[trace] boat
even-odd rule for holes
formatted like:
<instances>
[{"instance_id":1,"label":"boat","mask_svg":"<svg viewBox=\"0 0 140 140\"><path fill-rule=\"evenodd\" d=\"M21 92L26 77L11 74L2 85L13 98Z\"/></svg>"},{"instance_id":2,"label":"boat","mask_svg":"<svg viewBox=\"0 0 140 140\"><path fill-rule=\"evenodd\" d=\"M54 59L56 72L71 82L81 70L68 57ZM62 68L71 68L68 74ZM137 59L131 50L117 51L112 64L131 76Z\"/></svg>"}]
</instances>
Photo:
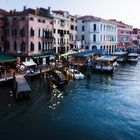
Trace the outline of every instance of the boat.
<instances>
[{"instance_id":1,"label":"boat","mask_svg":"<svg viewBox=\"0 0 140 140\"><path fill-rule=\"evenodd\" d=\"M117 62L117 56L113 56L109 55L107 56L103 56L95 59L95 67L94 67L96 71L100 71L104 72L113 73L119 68L119 64Z\"/></svg>"},{"instance_id":2,"label":"boat","mask_svg":"<svg viewBox=\"0 0 140 140\"><path fill-rule=\"evenodd\" d=\"M67 69L65 70L67 75L68 75L75 79L83 79L84 77L84 76L80 71L76 69L70 68L71 69Z\"/></svg>"},{"instance_id":3,"label":"boat","mask_svg":"<svg viewBox=\"0 0 140 140\"><path fill-rule=\"evenodd\" d=\"M48 76L47 76L49 80L53 83L57 85L65 85L69 82L68 81L61 71L57 70L52 70L48 71Z\"/></svg>"},{"instance_id":4,"label":"boat","mask_svg":"<svg viewBox=\"0 0 140 140\"><path fill-rule=\"evenodd\" d=\"M129 53L127 57L127 61L130 62L136 62L137 64L138 60L138 54L136 53Z\"/></svg>"},{"instance_id":5,"label":"boat","mask_svg":"<svg viewBox=\"0 0 140 140\"><path fill-rule=\"evenodd\" d=\"M126 61L127 53L128 52L119 51L118 52L114 52L110 55L115 56L117 56L117 62L120 63L124 63Z\"/></svg>"}]
</instances>

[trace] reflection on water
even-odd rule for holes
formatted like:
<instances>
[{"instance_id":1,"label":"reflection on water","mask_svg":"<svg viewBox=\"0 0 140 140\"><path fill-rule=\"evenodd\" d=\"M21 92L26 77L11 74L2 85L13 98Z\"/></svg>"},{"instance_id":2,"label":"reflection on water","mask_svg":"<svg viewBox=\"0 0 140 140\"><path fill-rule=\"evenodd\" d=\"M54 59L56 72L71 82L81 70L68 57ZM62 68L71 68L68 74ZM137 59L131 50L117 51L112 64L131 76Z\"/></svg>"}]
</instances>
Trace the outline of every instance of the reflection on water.
<instances>
[{"instance_id":1,"label":"reflection on water","mask_svg":"<svg viewBox=\"0 0 140 140\"><path fill-rule=\"evenodd\" d=\"M52 84L52 88L53 88L51 92L51 98L49 102L49 108L53 109L57 109L56 108L61 102L63 98L63 92L59 90L57 86L53 85Z\"/></svg>"},{"instance_id":2,"label":"reflection on water","mask_svg":"<svg viewBox=\"0 0 140 140\"><path fill-rule=\"evenodd\" d=\"M89 140L98 139L102 140L107 139L113 140L111 139L140 139L140 110L139 112L140 104L140 62L136 65L131 65L127 64L123 66L113 75L99 74L92 72L90 79L76 80L70 80L68 84L62 88L55 88L51 91L48 90L47 79L42 80L38 79L31 80L30 83L32 90L32 96L30 100L23 102L15 102L14 98L9 95L9 91L10 87L0 87L0 140L9 140L9 137L14 140L18 139L22 140L29 139L35 139L37 140L41 138L53 140L56 139L62 139L72 140L78 139Z\"/></svg>"}]
</instances>

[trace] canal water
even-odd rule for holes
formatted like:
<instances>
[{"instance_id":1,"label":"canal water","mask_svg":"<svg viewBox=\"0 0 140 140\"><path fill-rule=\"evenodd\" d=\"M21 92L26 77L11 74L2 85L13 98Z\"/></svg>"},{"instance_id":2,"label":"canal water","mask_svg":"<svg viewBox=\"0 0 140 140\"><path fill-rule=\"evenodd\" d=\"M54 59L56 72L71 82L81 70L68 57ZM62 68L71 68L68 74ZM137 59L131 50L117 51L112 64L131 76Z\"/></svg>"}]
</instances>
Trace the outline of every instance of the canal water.
<instances>
[{"instance_id":1,"label":"canal water","mask_svg":"<svg viewBox=\"0 0 140 140\"><path fill-rule=\"evenodd\" d=\"M94 140L92 139L101 140L136 140L140 139L140 61L138 64L134 65L127 64L123 66L113 75L99 74L92 72L90 79L78 80L70 80L68 84L59 91L57 90L53 91L53 93L49 93L45 81L39 79L31 80L30 83L32 90L32 94L31 99L26 101L20 102L16 102L13 97L9 96L9 91L10 87L0 87L0 140L32 140L30 139L39 140Z\"/></svg>"}]
</instances>

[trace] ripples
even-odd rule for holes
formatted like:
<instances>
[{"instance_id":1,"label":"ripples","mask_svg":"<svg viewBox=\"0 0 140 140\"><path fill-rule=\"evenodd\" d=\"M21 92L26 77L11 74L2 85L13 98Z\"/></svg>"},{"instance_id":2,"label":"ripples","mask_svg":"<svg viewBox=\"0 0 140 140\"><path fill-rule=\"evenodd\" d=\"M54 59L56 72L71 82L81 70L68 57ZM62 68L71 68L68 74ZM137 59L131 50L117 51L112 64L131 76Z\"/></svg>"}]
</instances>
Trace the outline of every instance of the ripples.
<instances>
[{"instance_id":1,"label":"ripples","mask_svg":"<svg viewBox=\"0 0 140 140\"><path fill-rule=\"evenodd\" d=\"M16 137L16 133L21 126L25 128L24 132L35 130L34 126L40 128L44 128L50 134L43 133L45 134L47 140L49 134L53 135L55 139L67 138L67 134L71 140L73 138L79 139L83 139L83 137L88 140L95 139L140 139L140 132L139 134L140 126L140 63L136 65L129 65L127 64L119 69L118 72L113 75L99 74L91 73L91 79L89 80L85 79L81 80L70 80L67 86L63 88L59 89L55 89L52 93L49 92L45 81L41 81L38 79L31 81L30 85L33 91L31 99L27 102L19 103L15 103L13 99L8 96L8 92L4 87L3 91L5 94L0 94L1 101L0 104L0 130L4 129L9 131L12 129ZM7 107L9 103L11 106Z\"/></svg>"}]
</instances>

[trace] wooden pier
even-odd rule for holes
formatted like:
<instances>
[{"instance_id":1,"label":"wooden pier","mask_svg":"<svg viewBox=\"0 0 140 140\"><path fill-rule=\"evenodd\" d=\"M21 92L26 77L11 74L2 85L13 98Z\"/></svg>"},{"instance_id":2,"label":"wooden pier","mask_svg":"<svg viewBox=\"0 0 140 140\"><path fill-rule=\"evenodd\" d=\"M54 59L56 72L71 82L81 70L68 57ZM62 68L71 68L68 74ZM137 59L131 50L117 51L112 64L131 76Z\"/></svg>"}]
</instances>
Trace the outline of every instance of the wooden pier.
<instances>
[{"instance_id":1,"label":"wooden pier","mask_svg":"<svg viewBox=\"0 0 140 140\"><path fill-rule=\"evenodd\" d=\"M16 99L29 97L30 92L31 94L31 89L24 76L22 75L18 76L16 76L15 79L14 85L15 95Z\"/></svg>"}]
</instances>

